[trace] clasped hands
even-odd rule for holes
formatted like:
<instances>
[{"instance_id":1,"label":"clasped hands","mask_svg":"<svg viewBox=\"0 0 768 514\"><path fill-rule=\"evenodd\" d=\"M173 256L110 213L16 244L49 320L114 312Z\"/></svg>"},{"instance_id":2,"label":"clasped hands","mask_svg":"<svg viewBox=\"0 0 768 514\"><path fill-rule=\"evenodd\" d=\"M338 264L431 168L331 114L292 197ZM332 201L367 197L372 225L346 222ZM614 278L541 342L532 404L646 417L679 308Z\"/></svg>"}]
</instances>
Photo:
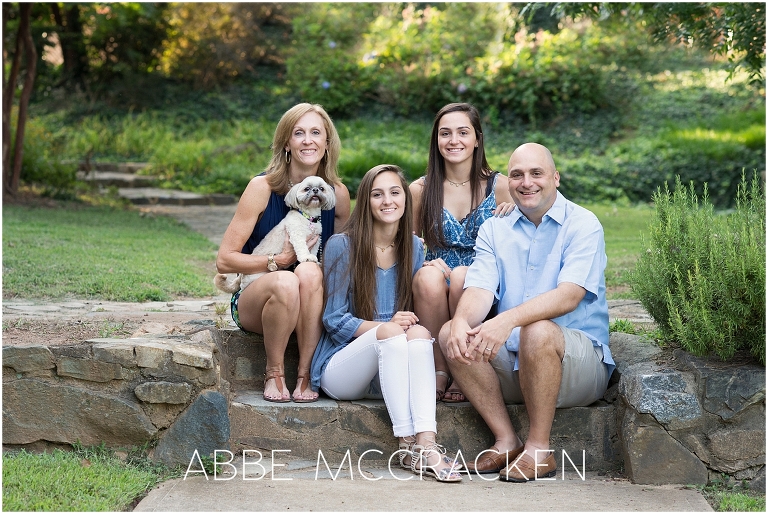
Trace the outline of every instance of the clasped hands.
<instances>
[{"instance_id":1,"label":"clasped hands","mask_svg":"<svg viewBox=\"0 0 768 514\"><path fill-rule=\"evenodd\" d=\"M399 325L405 332L411 327L418 324L419 320L417 316L412 312L408 311L397 311L390 320L390 321Z\"/></svg>"},{"instance_id":2,"label":"clasped hands","mask_svg":"<svg viewBox=\"0 0 768 514\"><path fill-rule=\"evenodd\" d=\"M446 357L464 364L469 365L473 362L490 362L496 356L511 334L511 330L494 317L473 328L465 321L455 318L452 322Z\"/></svg>"}]
</instances>

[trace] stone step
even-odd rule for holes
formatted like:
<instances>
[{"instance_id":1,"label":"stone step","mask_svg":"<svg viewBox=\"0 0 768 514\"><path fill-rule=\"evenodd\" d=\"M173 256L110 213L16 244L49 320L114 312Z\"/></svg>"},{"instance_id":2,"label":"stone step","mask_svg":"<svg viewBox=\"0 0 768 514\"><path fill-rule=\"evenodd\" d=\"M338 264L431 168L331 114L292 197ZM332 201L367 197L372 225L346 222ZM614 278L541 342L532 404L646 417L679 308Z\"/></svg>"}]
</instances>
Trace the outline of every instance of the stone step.
<instances>
[{"instance_id":1,"label":"stone step","mask_svg":"<svg viewBox=\"0 0 768 514\"><path fill-rule=\"evenodd\" d=\"M264 372L266 365L266 355L262 335L244 332L238 329L230 320L229 325L221 328L220 333L223 346L222 353L226 361L228 370L223 376L232 386L236 390L250 390L263 388L264 382ZM636 300L610 300L609 305L609 320L612 322L618 319L627 319L636 324L651 325L653 320ZM285 356L285 367L286 379L289 384L294 384L296 380L296 370L298 362L298 349L295 335L291 335ZM612 334L611 341L612 350L616 336ZM228 311L226 317L227 321L231 319ZM626 363L620 363L620 369Z\"/></svg>"},{"instance_id":2,"label":"stone step","mask_svg":"<svg viewBox=\"0 0 768 514\"><path fill-rule=\"evenodd\" d=\"M340 462L348 448L355 460L366 450L375 449L387 456L398 449L386 407L382 400L335 401L322 394L318 402L306 404L269 402L263 399L264 376L266 357L262 335L246 333L230 327L220 329L221 377L228 381L234 397L230 405L231 441L235 449L290 449L292 457L316 460L320 449L327 459ZM614 405L603 400L588 407L561 409L557 411L552 431L552 441L555 449L562 450L581 468L583 463L587 470L605 472L618 469L621 460ZM472 458L493 443L492 434L470 403L454 404L438 403L437 408L439 442L454 451L461 448L465 458ZM285 355L286 382L291 389L296 385L298 350L295 336L291 336ZM523 439L527 437L528 423L526 411L523 405L509 405L508 410L514 426ZM365 459L373 458L370 453Z\"/></svg>"},{"instance_id":3,"label":"stone step","mask_svg":"<svg viewBox=\"0 0 768 514\"><path fill-rule=\"evenodd\" d=\"M128 200L135 205L182 205L186 206L197 205L227 205L235 203L237 200L235 196L227 194L202 194L184 191L148 187L118 188L119 196Z\"/></svg>"},{"instance_id":4,"label":"stone step","mask_svg":"<svg viewBox=\"0 0 768 514\"><path fill-rule=\"evenodd\" d=\"M144 175L138 175L134 173L130 173L114 171L92 171L88 173L84 171L79 171L77 175L77 179L105 187L131 188L148 187L152 185L156 182L157 178L152 176Z\"/></svg>"},{"instance_id":5,"label":"stone step","mask_svg":"<svg viewBox=\"0 0 768 514\"><path fill-rule=\"evenodd\" d=\"M328 462L341 462L348 449L354 462L369 450L375 450L363 456L367 460L386 460L398 449L385 403L381 400L335 401L323 395L317 402L306 404L269 402L264 400L260 390L244 390L236 392L230 404L230 440L233 450L288 450L290 457L317 461L320 450ZM615 406L602 401L587 407L557 409L552 429L552 444L559 460L568 463L569 458L578 470L602 472L617 471L621 465L621 448L617 433ZM470 461L479 453L493 444L492 434L474 408L467 402L455 404L437 403L438 442L446 447L452 457L460 449L466 461ZM527 439L529 421L524 405L511 405L507 408L514 427L523 440Z\"/></svg>"},{"instance_id":6,"label":"stone step","mask_svg":"<svg viewBox=\"0 0 768 514\"><path fill-rule=\"evenodd\" d=\"M149 163L143 162L124 162L120 163L106 162L93 162L87 163L81 160L78 164L78 171L103 172L117 172L121 173L134 174L149 166Z\"/></svg>"}]
</instances>

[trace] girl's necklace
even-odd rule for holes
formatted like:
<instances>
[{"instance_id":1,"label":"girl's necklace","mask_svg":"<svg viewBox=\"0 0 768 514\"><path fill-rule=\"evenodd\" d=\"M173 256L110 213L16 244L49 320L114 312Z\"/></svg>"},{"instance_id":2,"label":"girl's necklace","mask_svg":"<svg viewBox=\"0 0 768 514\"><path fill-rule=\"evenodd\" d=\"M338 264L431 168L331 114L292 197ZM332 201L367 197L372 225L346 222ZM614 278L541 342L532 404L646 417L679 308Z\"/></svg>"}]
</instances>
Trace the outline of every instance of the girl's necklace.
<instances>
[{"instance_id":1,"label":"girl's necklace","mask_svg":"<svg viewBox=\"0 0 768 514\"><path fill-rule=\"evenodd\" d=\"M446 179L449 183L450 184L456 187L460 187L464 185L470 181L470 179L468 179L462 182L455 182L451 180L446 178Z\"/></svg>"},{"instance_id":2,"label":"girl's necklace","mask_svg":"<svg viewBox=\"0 0 768 514\"><path fill-rule=\"evenodd\" d=\"M390 244L384 247L380 247L374 244L374 246L378 249L383 253L385 251L389 248L394 246L394 239Z\"/></svg>"}]
</instances>

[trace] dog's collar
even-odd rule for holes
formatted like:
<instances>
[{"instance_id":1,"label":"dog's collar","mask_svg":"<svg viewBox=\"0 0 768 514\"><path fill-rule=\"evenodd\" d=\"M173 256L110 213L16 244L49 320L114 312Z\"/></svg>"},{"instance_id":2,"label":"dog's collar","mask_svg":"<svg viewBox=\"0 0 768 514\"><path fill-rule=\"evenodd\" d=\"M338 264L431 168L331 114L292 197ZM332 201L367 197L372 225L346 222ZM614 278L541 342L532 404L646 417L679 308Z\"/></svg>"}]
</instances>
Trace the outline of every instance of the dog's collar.
<instances>
[{"instance_id":1,"label":"dog's collar","mask_svg":"<svg viewBox=\"0 0 768 514\"><path fill-rule=\"evenodd\" d=\"M321 220L321 216L311 216L307 213L303 211L299 210L299 213L304 217L309 220L310 223L316 223L320 221Z\"/></svg>"}]
</instances>

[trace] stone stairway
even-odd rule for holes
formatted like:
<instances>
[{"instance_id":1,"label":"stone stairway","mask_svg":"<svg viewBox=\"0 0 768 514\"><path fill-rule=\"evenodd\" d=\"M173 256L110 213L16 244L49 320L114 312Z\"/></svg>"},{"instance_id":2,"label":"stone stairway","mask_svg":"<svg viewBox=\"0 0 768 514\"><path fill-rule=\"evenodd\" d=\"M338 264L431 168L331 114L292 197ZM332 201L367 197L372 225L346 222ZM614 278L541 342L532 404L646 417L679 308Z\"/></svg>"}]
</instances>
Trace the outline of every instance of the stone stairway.
<instances>
[{"instance_id":1,"label":"stone stairway","mask_svg":"<svg viewBox=\"0 0 768 514\"><path fill-rule=\"evenodd\" d=\"M635 484L704 484L726 472L760 490L765 485L765 368L754 364L721 365L715 360L694 357L681 351L666 355L659 347L635 335L613 333L610 345L618 367L603 399L587 407L557 409L550 439L561 468L605 474L625 473ZM341 463L348 450L352 459L386 459L398 449L383 400L335 401L321 394L320 401L308 404L266 402L262 396L266 358L262 337L232 328L220 329L219 351L222 378L229 384L230 445L232 450L290 450L290 456L317 462L320 450L328 462ZM438 441L453 453L460 449L466 460L493 444L492 434L470 403L437 404ZM510 419L523 440L527 438L529 421L523 405L508 405ZM286 351L286 381L290 389L296 383L297 347L293 336ZM614 312L630 311L632 302L613 301Z\"/></svg>"},{"instance_id":2,"label":"stone stairway","mask_svg":"<svg viewBox=\"0 0 768 514\"><path fill-rule=\"evenodd\" d=\"M100 162L88 163L83 162L79 164L78 179L96 185L100 188L116 187L120 197L124 198L136 205L174 205L179 206L222 205L230 205L236 203L237 199L233 195L223 194L203 194L153 187L157 181L157 177L139 173L150 165L146 163L131 162L121 163L104 163Z\"/></svg>"},{"instance_id":3,"label":"stone stairway","mask_svg":"<svg viewBox=\"0 0 768 514\"><path fill-rule=\"evenodd\" d=\"M386 459L398 449L384 402L380 400L336 401L322 395L318 402L307 404L267 402L262 397L266 359L262 336L226 328L221 332L221 375L230 385L230 442L233 450L290 450L291 457L316 460L320 449L328 461L341 462L348 449L355 460L366 451L373 450L364 457L368 460ZM612 403L602 401L588 407L558 409L552 431L552 441L560 459L562 449L578 468L601 473L615 472L622 466L617 432L615 408ZM468 402L454 404L437 403L438 441L451 451L461 449L465 459L469 460L493 443L492 435L483 421ZM295 384L298 352L293 336L286 352L286 382L291 390ZM524 440L527 436L528 420L523 405L509 405L508 410L514 426Z\"/></svg>"}]
</instances>

